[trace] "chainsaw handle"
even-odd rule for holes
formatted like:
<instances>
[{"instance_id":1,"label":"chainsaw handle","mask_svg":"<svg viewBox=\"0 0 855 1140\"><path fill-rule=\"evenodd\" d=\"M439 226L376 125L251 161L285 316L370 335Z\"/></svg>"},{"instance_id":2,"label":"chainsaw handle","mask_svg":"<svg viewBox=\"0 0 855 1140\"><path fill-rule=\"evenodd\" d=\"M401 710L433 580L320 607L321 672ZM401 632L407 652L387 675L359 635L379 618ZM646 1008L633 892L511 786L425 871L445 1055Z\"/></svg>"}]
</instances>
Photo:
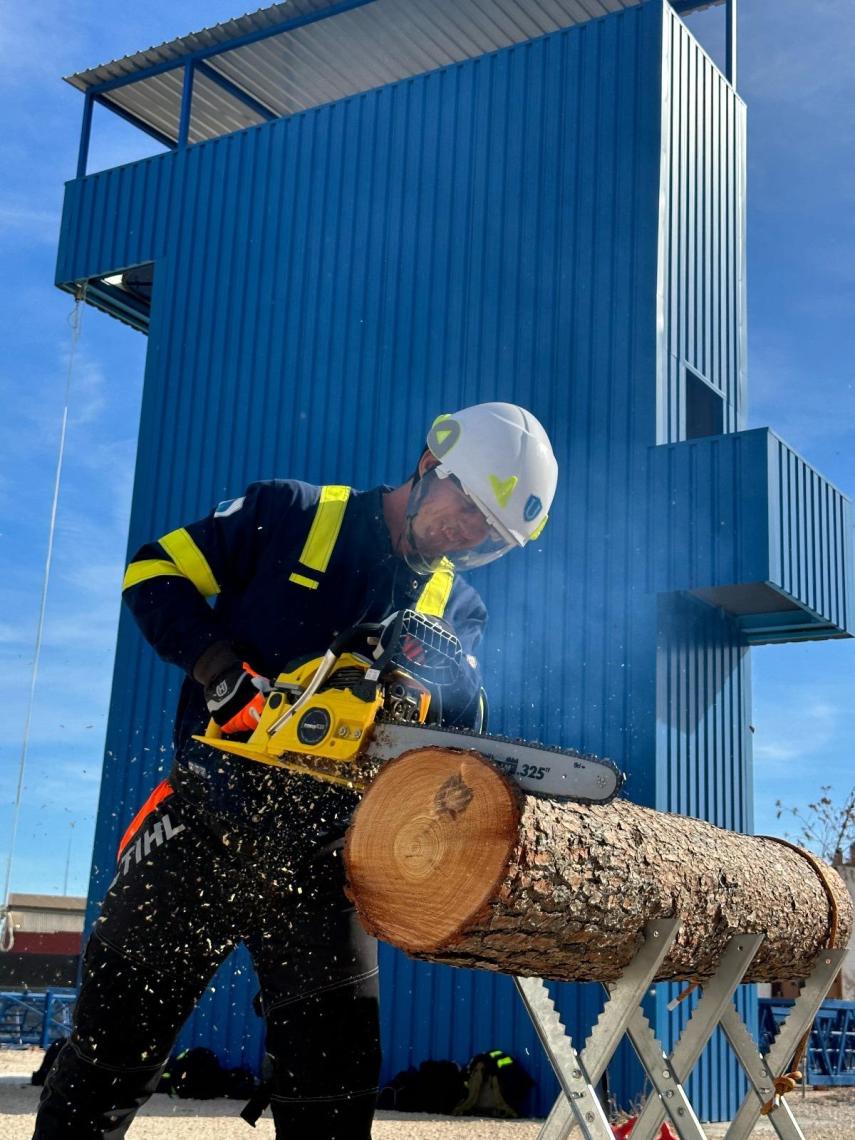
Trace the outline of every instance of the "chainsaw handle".
<instances>
[{"instance_id":1,"label":"chainsaw handle","mask_svg":"<svg viewBox=\"0 0 855 1140\"><path fill-rule=\"evenodd\" d=\"M365 623L348 628L336 637L322 659L314 675L303 692L267 729L268 736L272 736L300 711L305 707L329 675L344 650L358 639L380 633L382 626L376 623Z\"/></svg>"},{"instance_id":2,"label":"chainsaw handle","mask_svg":"<svg viewBox=\"0 0 855 1140\"><path fill-rule=\"evenodd\" d=\"M348 628L337 635L331 644L328 651L336 657L340 656L344 651L363 638L378 637L382 631L383 627L382 623L363 623Z\"/></svg>"}]
</instances>

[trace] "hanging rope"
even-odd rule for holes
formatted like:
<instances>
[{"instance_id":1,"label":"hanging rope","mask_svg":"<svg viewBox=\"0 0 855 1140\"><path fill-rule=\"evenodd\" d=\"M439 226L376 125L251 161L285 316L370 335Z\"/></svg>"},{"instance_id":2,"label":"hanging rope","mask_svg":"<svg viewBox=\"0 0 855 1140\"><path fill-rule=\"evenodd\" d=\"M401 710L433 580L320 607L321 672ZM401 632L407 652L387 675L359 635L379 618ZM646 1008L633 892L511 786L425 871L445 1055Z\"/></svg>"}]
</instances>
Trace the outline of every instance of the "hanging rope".
<instances>
[{"instance_id":1,"label":"hanging rope","mask_svg":"<svg viewBox=\"0 0 855 1140\"><path fill-rule=\"evenodd\" d=\"M674 1010L694 992L703 986L701 980L692 980L688 986L684 988L681 992L668 1003L666 1008L670 1012Z\"/></svg>"},{"instance_id":2,"label":"hanging rope","mask_svg":"<svg viewBox=\"0 0 855 1140\"><path fill-rule=\"evenodd\" d=\"M49 581L53 552L69 410L69 399L75 354L80 334L82 311L86 288L85 284L77 287L74 307L70 315L71 339L66 377L59 445L57 459L48 539L28 701L18 771L17 786L6 866L3 895L4 907L0 930L0 952L10 952L14 945L14 933L10 905L10 887L14 853L21 810L22 795L43 634Z\"/></svg>"},{"instance_id":3,"label":"hanging rope","mask_svg":"<svg viewBox=\"0 0 855 1140\"><path fill-rule=\"evenodd\" d=\"M836 897L826 875L824 865L809 851L785 839L772 836L762 837L771 840L791 849L807 861L815 872L821 883L829 904L828 928L825 949L832 949L836 945L839 923L839 912ZM794 1090L803 1077L802 1064L807 1051L813 1026L811 1025L797 1045L791 1063L791 1069L773 1080L774 1094L761 1108L761 1115L768 1115L779 1106L783 1097Z\"/></svg>"}]
</instances>

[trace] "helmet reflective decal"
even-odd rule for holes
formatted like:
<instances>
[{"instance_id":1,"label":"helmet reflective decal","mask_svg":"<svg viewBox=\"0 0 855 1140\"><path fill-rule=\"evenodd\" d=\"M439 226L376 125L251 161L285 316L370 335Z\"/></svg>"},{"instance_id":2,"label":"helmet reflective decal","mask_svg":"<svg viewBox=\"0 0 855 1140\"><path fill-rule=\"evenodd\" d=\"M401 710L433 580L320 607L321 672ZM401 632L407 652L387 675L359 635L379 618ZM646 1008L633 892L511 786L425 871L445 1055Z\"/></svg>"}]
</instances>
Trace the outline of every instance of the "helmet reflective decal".
<instances>
[{"instance_id":1,"label":"helmet reflective decal","mask_svg":"<svg viewBox=\"0 0 855 1140\"><path fill-rule=\"evenodd\" d=\"M540 522L533 531L530 537L530 541L534 541L539 538L547 522L549 515L544 514Z\"/></svg>"},{"instance_id":2,"label":"helmet reflective decal","mask_svg":"<svg viewBox=\"0 0 855 1140\"><path fill-rule=\"evenodd\" d=\"M460 436L460 424L449 415L444 415L437 418L431 428L427 440L427 446L437 459L442 459L457 442Z\"/></svg>"},{"instance_id":3,"label":"helmet reflective decal","mask_svg":"<svg viewBox=\"0 0 855 1140\"><path fill-rule=\"evenodd\" d=\"M489 479L499 505L502 507L506 506L518 482L518 476L511 476L504 480L500 480L496 475L490 475Z\"/></svg>"},{"instance_id":4,"label":"helmet reflective decal","mask_svg":"<svg viewBox=\"0 0 855 1140\"><path fill-rule=\"evenodd\" d=\"M543 505L539 497L533 494L529 496L524 508L523 515L526 522L530 522L536 518L543 509Z\"/></svg>"}]
</instances>

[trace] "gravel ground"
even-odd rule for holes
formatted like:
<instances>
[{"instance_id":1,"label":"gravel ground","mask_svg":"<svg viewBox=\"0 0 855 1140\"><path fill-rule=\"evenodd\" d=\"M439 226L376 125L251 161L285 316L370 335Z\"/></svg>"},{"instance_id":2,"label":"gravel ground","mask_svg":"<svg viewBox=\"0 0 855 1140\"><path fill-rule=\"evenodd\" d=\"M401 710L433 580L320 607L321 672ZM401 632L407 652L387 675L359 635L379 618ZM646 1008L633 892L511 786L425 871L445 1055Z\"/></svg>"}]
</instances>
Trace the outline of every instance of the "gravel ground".
<instances>
[{"instance_id":1,"label":"gravel ground","mask_svg":"<svg viewBox=\"0 0 855 1140\"><path fill-rule=\"evenodd\" d=\"M260 1140L273 1140L274 1130L268 1115L261 1119L252 1133L239 1117L240 1102L227 1100L215 1101L175 1100L156 1094L143 1109L128 1134L135 1140L220 1140L256 1137ZM479 1118L463 1119L415 1114L379 1113L372 1133L375 1140L536 1140L542 1122L532 1120L504 1122ZM0 1140L31 1140L35 1110L40 1090L29 1084L30 1073L40 1064L42 1050L0 1048ZM808 1140L855 1140L855 1087L832 1090L808 1090L804 1099L799 1091L791 1097L791 1107ZM722 1123L708 1126L708 1140L722 1140L728 1127ZM760 1138L776 1135L770 1123L763 1121L752 1134Z\"/></svg>"}]
</instances>

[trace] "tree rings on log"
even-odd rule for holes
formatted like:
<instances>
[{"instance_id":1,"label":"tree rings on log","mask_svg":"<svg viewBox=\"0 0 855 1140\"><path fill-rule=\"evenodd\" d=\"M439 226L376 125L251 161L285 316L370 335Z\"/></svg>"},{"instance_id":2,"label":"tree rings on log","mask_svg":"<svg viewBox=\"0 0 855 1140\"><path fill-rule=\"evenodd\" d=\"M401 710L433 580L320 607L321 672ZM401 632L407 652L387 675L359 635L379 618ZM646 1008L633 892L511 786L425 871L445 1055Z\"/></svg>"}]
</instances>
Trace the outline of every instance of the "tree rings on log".
<instances>
[{"instance_id":1,"label":"tree rings on log","mask_svg":"<svg viewBox=\"0 0 855 1140\"><path fill-rule=\"evenodd\" d=\"M346 855L350 884L365 928L407 951L434 950L453 943L476 916L487 913L490 902L504 879L520 815L516 790L494 767L476 753L432 748L410 751L381 769L393 779L375 781L357 809L359 824L348 832Z\"/></svg>"},{"instance_id":2,"label":"tree rings on log","mask_svg":"<svg viewBox=\"0 0 855 1140\"><path fill-rule=\"evenodd\" d=\"M607 805L585 805L527 795L479 753L424 747L384 765L364 795L347 836L345 854L350 894L367 931L417 957L448 964L573 981L615 981L637 952L648 921L677 916L683 924L657 979L701 979L711 976L732 934L762 932L765 936L745 980L758 981L805 977L823 948L847 945L852 929L852 906L843 881L833 869L780 842L730 832L688 817L662 813L618 799Z\"/></svg>"}]
</instances>

